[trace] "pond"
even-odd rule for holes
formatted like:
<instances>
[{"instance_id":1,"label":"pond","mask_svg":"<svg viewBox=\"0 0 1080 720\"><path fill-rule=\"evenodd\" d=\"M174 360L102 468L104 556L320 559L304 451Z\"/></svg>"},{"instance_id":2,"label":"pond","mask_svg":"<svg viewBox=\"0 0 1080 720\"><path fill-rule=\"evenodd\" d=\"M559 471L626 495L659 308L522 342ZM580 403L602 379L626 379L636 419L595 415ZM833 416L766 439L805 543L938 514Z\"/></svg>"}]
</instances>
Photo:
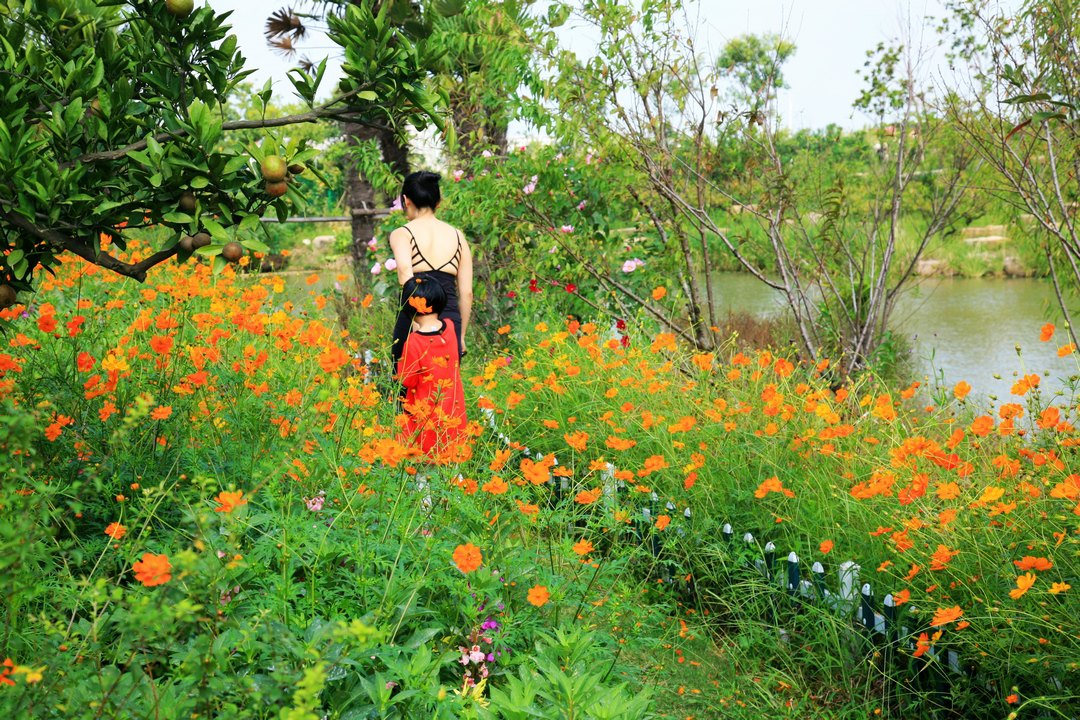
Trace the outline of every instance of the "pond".
<instances>
[{"instance_id":1,"label":"pond","mask_svg":"<svg viewBox=\"0 0 1080 720\"><path fill-rule=\"evenodd\" d=\"M917 372L950 388L962 379L972 386L974 394L1007 397L1016 373L1037 373L1043 377L1044 388L1053 391L1059 389L1069 377L1080 373L1076 355L1059 359L1056 349L1068 342L1050 282L1037 279L964 279L920 278L905 292L890 323L893 330L911 341ZM722 294L717 304L721 314L740 311L762 316L785 312L782 297L749 275L737 273L720 273L716 286ZM1060 328L1051 341L1044 343L1039 341L1040 327L1049 320ZM1016 350L1018 344L1023 352L1020 357Z\"/></svg>"}]
</instances>

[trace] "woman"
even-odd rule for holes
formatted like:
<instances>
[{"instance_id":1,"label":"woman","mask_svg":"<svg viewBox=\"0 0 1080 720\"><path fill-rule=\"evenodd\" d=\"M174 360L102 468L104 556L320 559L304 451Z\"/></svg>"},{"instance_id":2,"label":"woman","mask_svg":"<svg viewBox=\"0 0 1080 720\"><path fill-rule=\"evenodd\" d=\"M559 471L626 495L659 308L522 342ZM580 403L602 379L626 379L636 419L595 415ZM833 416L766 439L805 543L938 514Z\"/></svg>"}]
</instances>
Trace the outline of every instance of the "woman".
<instances>
[{"instance_id":1,"label":"woman","mask_svg":"<svg viewBox=\"0 0 1080 720\"><path fill-rule=\"evenodd\" d=\"M439 319L451 319L457 335L459 355L464 356L466 352L465 337L471 314L473 297L473 272L471 251L461 232L452 226L436 218L435 211L441 199L438 174L423 171L410 174L404 179L401 201L408 223L390 233L389 240L397 266L398 281L402 285L401 304L393 332L392 354L395 367L401 356L405 341L408 336L413 314L408 302L417 278L439 283L446 295L446 306L439 314Z\"/></svg>"}]
</instances>

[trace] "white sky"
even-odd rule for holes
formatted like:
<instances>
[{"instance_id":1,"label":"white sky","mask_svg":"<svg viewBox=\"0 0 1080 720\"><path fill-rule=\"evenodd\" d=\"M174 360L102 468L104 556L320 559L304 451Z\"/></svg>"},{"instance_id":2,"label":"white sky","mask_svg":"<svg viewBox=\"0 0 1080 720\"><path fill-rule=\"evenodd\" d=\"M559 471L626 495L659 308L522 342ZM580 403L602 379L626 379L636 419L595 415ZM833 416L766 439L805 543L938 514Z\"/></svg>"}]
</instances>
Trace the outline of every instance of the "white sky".
<instances>
[{"instance_id":1,"label":"white sky","mask_svg":"<svg viewBox=\"0 0 1080 720\"><path fill-rule=\"evenodd\" d=\"M942 0L699 0L701 22L699 43L716 54L728 40L741 34L777 33L794 42L798 49L783 70L789 89L779 92L777 107L789 127L822 128L831 122L850 129L868 124L867 119L855 113L851 106L864 85L856 73L863 65L867 52L880 41L890 41L900 37L905 26L913 27L914 45L932 49L938 41L928 17L944 15ZM262 32L267 18L274 10L290 5L306 11L311 5L296 0L208 0L218 12L234 10L230 19L249 68L258 69L251 79L258 87L271 77L279 101L291 100L291 88L284 75L294 63L269 50ZM323 35L305 40L300 52L315 60L333 53L336 47ZM331 89L338 76L332 56L323 88ZM587 51L574 38L567 39L581 52Z\"/></svg>"}]
</instances>

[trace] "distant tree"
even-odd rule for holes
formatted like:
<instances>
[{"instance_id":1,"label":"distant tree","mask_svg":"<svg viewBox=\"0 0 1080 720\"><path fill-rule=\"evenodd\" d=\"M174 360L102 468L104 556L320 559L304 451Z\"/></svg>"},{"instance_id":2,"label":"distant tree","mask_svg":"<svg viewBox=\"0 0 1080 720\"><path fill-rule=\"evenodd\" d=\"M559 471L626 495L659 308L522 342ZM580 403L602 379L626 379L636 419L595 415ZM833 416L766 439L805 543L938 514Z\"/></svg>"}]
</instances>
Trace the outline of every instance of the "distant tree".
<instances>
[{"instance_id":1,"label":"distant tree","mask_svg":"<svg viewBox=\"0 0 1080 720\"><path fill-rule=\"evenodd\" d=\"M796 45L773 34L758 35L748 34L731 39L723 48L715 64L720 76L734 81L732 96L736 105L753 116L758 112L766 112L777 90L786 87L781 68L795 53Z\"/></svg>"},{"instance_id":2,"label":"distant tree","mask_svg":"<svg viewBox=\"0 0 1080 720\"><path fill-rule=\"evenodd\" d=\"M626 177L626 191L637 200L681 282L686 314L664 314L646 298L634 299L670 329L708 350L727 338L718 335L717 301L720 291L709 258L724 252L743 270L782 295L795 323L797 344L807 359L833 358L844 375L865 367L888 336L888 319L924 248L945 227L963 199L971 153L950 150L937 157L926 148L943 124L924 108L915 81L915 58L902 51L891 79L880 61L872 71L902 102L889 106L889 116L898 128L885 159L869 164L863 178L844 172L843 159L827 164L829 156L784 150L786 135L766 108L793 48L774 39L741 39L723 52L716 65L703 64L678 0L655 0L638 5L589 3L581 14L600 36L598 56L584 61L564 54L555 96L563 115L578 115L577 121L561 123L560 131L568 143L577 137L625 161L637 174ZM717 85L734 76L744 105L729 106ZM605 285L615 292L630 294L624 284L611 277ZM906 221L914 221L914 237L905 236ZM734 147L740 162L729 162Z\"/></svg>"}]
</instances>

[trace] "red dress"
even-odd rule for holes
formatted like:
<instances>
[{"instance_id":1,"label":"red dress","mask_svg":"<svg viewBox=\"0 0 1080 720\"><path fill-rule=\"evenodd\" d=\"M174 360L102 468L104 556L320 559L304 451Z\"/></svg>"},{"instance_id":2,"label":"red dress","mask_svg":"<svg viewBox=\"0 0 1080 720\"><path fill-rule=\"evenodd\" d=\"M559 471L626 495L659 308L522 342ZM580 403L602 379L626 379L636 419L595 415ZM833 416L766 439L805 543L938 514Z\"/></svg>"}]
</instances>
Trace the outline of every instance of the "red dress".
<instances>
[{"instance_id":1,"label":"red dress","mask_svg":"<svg viewBox=\"0 0 1080 720\"><path fill-rule=\"evenodd\" d=\"M440 330L432 331L411 330L407 338L397 367L398 379L406 389L403 405L405 416L404 430L407 441L429 455L441 455L455 445L467 422L456 331L452 320L446 317Z\"/></svg>"}]
</instances>

